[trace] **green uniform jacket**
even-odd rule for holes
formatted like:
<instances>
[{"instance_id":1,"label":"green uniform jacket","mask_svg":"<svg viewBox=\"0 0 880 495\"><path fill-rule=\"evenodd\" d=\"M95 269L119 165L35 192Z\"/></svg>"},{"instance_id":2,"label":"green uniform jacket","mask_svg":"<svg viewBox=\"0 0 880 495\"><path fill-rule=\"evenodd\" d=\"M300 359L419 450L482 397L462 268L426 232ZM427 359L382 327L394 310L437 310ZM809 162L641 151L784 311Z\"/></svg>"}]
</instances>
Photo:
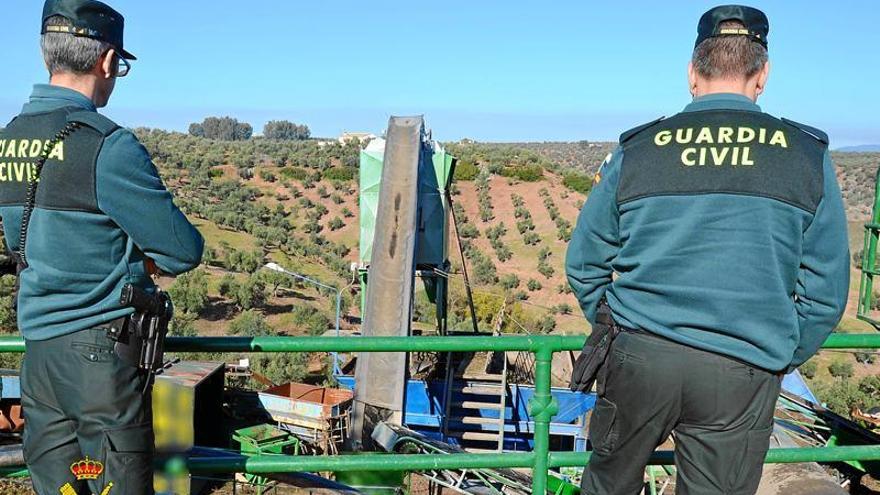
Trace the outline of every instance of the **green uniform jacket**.
<instances>
[{"instance_id":1,"label":"green uniform jacket","mask_svg":"<svg viewBox=\"0 0 880 495\"><path fill-rule=\"evenodd\" d=\"M26 254L29 266L21 274L18 304L18 326L24 337L31 340L42 340L93 327L131 313L133 309L121 307L119 299L121 289L127 282L150 290L154 285L145 270L144 262L147 257L152 258L163 272L180 274L199 266L203 250L203 238L174 204L146 150L129 130L119 128L105 138L96 159L95 172L96 203L100 213L36 208L32 215L26 246ZM74 90L48 85L35 85L30 101L23 107L22 114L33 114L74 107L90 112L97 110L88 98ZM23 207L18 204L0 207L7 247L14 251L18 249L18 236ZM46 129L46 135L51 136L60 129ZM0 163L17 158L0 156ZM44 191L39 193L63 194L64 191ZM14 153L13 146L7 146L8 153Z\"/></svg>"},{"instance_id":2,"label":"green uniform jacket","mask_svg":"<svg viewBox=\"0 0 880 495\"><path fill-rule=\"evenodd\" d=\"M568 279L588 319L595 322L596 306L605 295L615 319L622 325L654 333L683 344L736 358L773 372L797 366L814 354L837 324L845 308L849 285L849 253L845 211L825 137L822 132L770 117L747 97L731 94L714 94L695 99L679 116L648 126L638 138L626 133L621 140L638 141L646 156L626 156L634 145L618 147L601 170L602 179L591 192L582 211L568 247L566 266ZM750 142L737 144L727 121L759 122L767 133L752 132ZM756 164L746 159L733 165L733 146L740 152L749 147ZM679 144L674 122L690 122L691 138L685 128L680 135L692 144ZM715 155L698 152L709 145L727 154L717 165L710 162ZM772 140L776 130L787 136L786 147ZM707 136L695 137L703 125L708 126ZM694 140L715 141L712 145L693 144ZM776 160L758 161L759 152ZM809 201L792 201L787 198L808 197ZM755 174L768 179L756 182Z\"/></svg>"}]
</instances>

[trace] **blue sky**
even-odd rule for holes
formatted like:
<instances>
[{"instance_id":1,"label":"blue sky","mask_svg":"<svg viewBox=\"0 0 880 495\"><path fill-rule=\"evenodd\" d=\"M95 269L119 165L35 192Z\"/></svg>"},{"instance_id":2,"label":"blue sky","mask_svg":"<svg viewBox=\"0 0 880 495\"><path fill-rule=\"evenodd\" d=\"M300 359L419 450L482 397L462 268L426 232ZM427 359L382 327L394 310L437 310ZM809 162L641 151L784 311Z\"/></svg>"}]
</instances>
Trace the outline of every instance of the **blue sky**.
<instances>
[{"instance_id":1,"label":"blue sky","mask_svg":"<svg viewBox=\"0 0 880 495\"><path fill-rule=\"evenodd\" d=\"M210 115L229 115L248 121L259 131L268 119L286 119L308 124L317 136L337 136L343 129L381 132L391 114L425 114L436 138L448 141L465 137L488 141L559 140L613 140L623 130L654 118L675 113L688 102L685 70L693 45L698 17L719 1L626 2L481 0L430 2L381 1L366 2L275 0L110 0L127 18L126 48L139 57L130 76L120 81L106 114L128 126L148 126L185 130L188 124ZM755 1L770 16L770 55L773 68L766 94L759 102L766 111L826 129L832 137L832 147L880 142L880 100L874 89L880 81L878 10L874 2ZM39 55L38 32L42 0L4 0L4 77L0 79L0 120L9 120L27 97L32 83L47 80Z\"/></svg>"}]
</instances>

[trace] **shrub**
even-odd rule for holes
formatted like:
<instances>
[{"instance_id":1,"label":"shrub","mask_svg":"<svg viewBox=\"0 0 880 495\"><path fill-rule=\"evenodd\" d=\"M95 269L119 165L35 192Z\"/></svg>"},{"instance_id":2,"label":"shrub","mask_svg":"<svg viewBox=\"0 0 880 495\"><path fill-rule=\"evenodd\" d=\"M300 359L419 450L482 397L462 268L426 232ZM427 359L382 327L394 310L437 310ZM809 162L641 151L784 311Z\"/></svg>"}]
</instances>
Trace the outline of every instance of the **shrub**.
<instances>
[{"instance_id":1,"label":"shrub","mask_svg":"<svg viewBox=\"0 0 880 495\"><path fill-rule=\"evenodd\" d=\"M291 180L302 181L306 180L309 176L309 173L304 169L297 167L288 167L280 169L279 173L281 176Z\"/></svg>"},{"instance_id":2,"label":"shrub","mask_svg":"<svg viewBox=\"0 0 880 495\"><path fill-rule=\"evenodd\" d=\"M831 383L817 382L815 388L816 394L828 409L845 416L849 414L853 407L857 407L865 409L870 405L871 399L861 390L858 384L851 380L847 379L835 380Z\"/></svg>"},{"instance_id":3,"label":"shrub","mask_svg":"<svg viewBox=\"0 0 880 495\"><path fill-rule=\"evenodd\" d=\"M275 182L277 179L276 175L267 169L261 168L258 173L261 179L267 182Z\"/></svg>"},{"instance_id":4,"label":"shrub","mask_svg":"<svg viewBox=\"0 0 880 495\"><path fill-rule=\"evenodd\" d=\"M852 363L844 361L841 359L836 359L828 366L828 370L830 374L834 377L839 378L848 378L852 377L854 372Z\"/></svg>"},{"instance_id":5,"label":"shrub","mask_svg":"<svg viewBox=\"0 0 880 495\"><path fill-rule=\"evenodd\" d=\"M538 256L539 263L540 262L545 261L550 257L551 253L550 249L548 247L544 247L539 251Z\"/></svg>"},{"instance_id":6,"label":"shrub","mask_svg":"<svg viewBox=\"0 0 880 495\"><path fill-rule=\"evenodd\" d=\"M493 262L484 254L475 248L470 248L467 253L468 257L472 259L474 266L474 279L477 284L486 285L490 285L496 283L498 280L496 268Z\"/></svg>"},{"instance_id":7,"label":"shrub","mask_svg":"<svg viewBox=\"0 0 880 495\"><path fill-rule=\"evenodd\" d=\"M546 278L550 278L555 274L555 269L550 265L544 261L538 263L538 272Z\"/></svg>"},{"instance_id":8,"label":"shrub","mask_svg":"<svg viewBox=\"0 0 880 495\"><path fill-rule=\"evenodd\" d=\"M520 280L516 274L507 274L500 277L499 281L503 288L509 290L517 288L520 284Z\"/></svg>"},{"instance_id":9,"label":"shrub","mask_svg":"<svg viewBox=\"0 0 880 495\"><path fill-rule=\"evenodd\" d=\"M486 230L486 234L487 238L491 241L496 241L506 233L506 228L503 222L487 229Z\"/></svg>"},{"instance_id":10,"label":"shrub","mask_svg":"<svg viewBox=\"0 0 880 495\"><path fill-rule=\"evenodd\" d=\"M592 188L593 180L586 174L579 172L573 171L565 174L563 178L563 185L572 190L584 194L588 194Z\"/></svg>"},{"instance_id":11,"label":"shrub","mask_svg":"<svg viewBox=\"0 0 880 495\"><path fill-rule=\"evenodd\" d=\"M537 233L533 232L526 232L523 236L523 240L526 245L536 245L541 242L541 238Z\"/></svg>"},{"instance_id":12,"label":"shrub","mask_svg":"<svg viewBox=\"0 0 880 495\"><path fill-rule=\"evenodd\" d=\"M332 219L329 223L329 227L331 231L335 231L340 229L344 227L345 223L337 216Z\"/></svg>"},{"instance_id":13,"label":"shrub","mask_svg":"<svg viewBox=\"0 0 880 495\"><path fill-rule=\"evenodd\" d=\"M225 265L227 269L241 272L252 273L259 269L263 261L263 253L259 251L248 252L232 249L226 253L225 260Z\"/></svg>"},{"instance_id":14,"label":"shrub","mask_svg":"<svg viewBox=\"0 0 880 495\"><path fill-rule=\"evenodd\" d=\"M809 360L797 368L805 378L812 379L815 377L818 370L818 367L815 361Z\"/></svg>"},{"instance_id":15,"label":"shrub","mask_svg":"<svg viewBox=\"0 0 880 495\"><path fill-rule=\"evenodd\" d=\"M472 223L466 223L460 227L459 232L460 236L465 239L471 239L479 237L479 231Z\"/></svg>"},{"instance_id":16,"label":"shrub","mask_svg":"<svg viewBox=\"0 0 880 495\"><path fill-rule=\"evenodd\" d=\"M476 165L470 162L458 162L455 169L453 176L455 180L468 181L472 181L479 175L480 171Z\"/></svg>"},{"instance_id":17,"label":"shrub","mask_svg":"<svg viewBox=\"0 0 880 495\"><path fill-rule=\"evenodd\" d=\"M184 313L197 314L204 308L208 301L208 281L206 272L202 269L197 269L190 272L178 276L168 290L175 307Z\"/></svg>"},{"instance_id":18,"label":"shrub","mask_svg":"<svg viewBox=\"0 0 880 495\"><path fill-rule=\"evenodd\" d=\"M190 337L197 336L198 333L194 325L194 322L196 318L194 315L183 313L185 314L175 314L169 324L169 335L184 337Z\"/></svg>"},{"instance_id":19,"label":"shrub","mask_svg":"<svg viewBox=\"0 0 880 495\"><path fill-rule=\"evenodd\" d=\"M266 283L263 278L256 274L252 274L243 283L233 278L221 280L221 284L220 291L222 295L229 297L236 306L242 310L247 310L261 306L265 303L266 297Z\"/></svg>"},{"instance_id":20,"label":"shrub","mask_svg":"<svg viewBox=\"0 0 880 495\"><path fill-rule=\"evenodd\" d=\"M542 289L542 285L538 280L534 279L529 279L527 286L528 290L533 292Z\"/></svg>"},{"instance_id":21,"label":"shrub","mask_svg":"<svg viewBox=\"0 0 880 495\"><path fill-rule=\"evenodd\" d=\"M251 337L270 335L273 333L271 328L267 323L264 317L260 312L253 310L248 310L243 312L230 323L227 329L228 335L235 335Z\"/></svg>"},{"instance_id":22,"label":"shrub","mask_svg":"<svg viewBox=\"0 0 880 495\"><path fill-rule=\"evenodd\" d=\"M512 250L505 245L500 245L495 248L495 252L498 259L502 262L506 262L512 258Z\"/></svg>"},{"instance_id":23,"label":"shrub","mask_svg":"<svg viewBox=\"0 0 880 495\"><path fill-rule=\"evenodd\" d=\"M570 315L573 311L573 310L572 306L567 303L561 303L555 307L554 310L557 314L566 315Z\"/></svg>"},{"instance_id":24,"label":"shrub","mask_svg":"<svg viewBox=\"0 0 880 495\"><path fill-rule=\"evenodd\" d=\"M218 286L218 290L221 296L225 297L230 295L236 282L235 277L231 274L226 273L220 280Z\"/></svg>"},{"instance_id":25,"label":"shrub","mask_svg":"<svg viewBox=\"0 0 880 495\"><path fill-rule=\"evenodd\" d=\"M569 284L565 283L561 283L563 284L559 284L556 288L556 292L559 294L571 294L572 290Z\"/></svg>"},{"instance_id":26,"label":"shrub","mask_svg":"<svg viewBox=\"0 0 880 495\"><path fill-rule=\"evenodd\" d=\"M237 173L240 178L244 180L248 180L254 178L254 173L253 168L249 167L237 167Z\"/></svg>"},{"instance_id":27,"label":"shrub","mask_svg":"<svg viewBox=\"0 0 880 495\"><path fill-rule=\"evenodd\" d=\"M534 230L535 226L530 216L524 219L517 222L517 229L520 234L524 234L529 231Z\"/></svg>"},{"instance_id":28,"label":"shrub","mask_svg":"<svg viewBox=\"0 0 880 495\"><path fill-rule=\"evenodd\" d=\"M543 177L543 169L540 165L534 164L527 164L525 165L520 165L504 167L501 172L502 176L514 178L526 182L535 182L539 180Z\"/></svg>"},{"instance_id":29,"label":"shrub","mask_svg":"<svg viewBox=\"0 0 880 495\"><path fill-rule=\"evenodd\" d=\"M331 167L323 172L323 177L328 180L342 182L349 182L354 180L358 175L358 169L354 167Z\"/></svg>"},{"instance_id":30,"label":"shrub","mask_svg":"<svg viewBox=\"0 0 880 495\"><path fill-rule=\"evenodd\" d=\"M538 329L540 333L546 334L552 332L556 327L556 322L552 315L546 313L538 322Z\"/></svg>"},{"instance_id":31,"label":"shrub","mask_svg":"<svg viewBox=\"0 0 880 495\"><path fill-rule=\"evenodd\" d=\"M562 241L567 242L571 240L572 232L570 227L561 226L557 230L557 238Z\"/></svg>"},{"instance_id":32,"label":"shrub","mask_svg":"<svg viewBox=\"0 0 880 495\"><path fill-rule=\"evenodd\" d=\"M310 306L299 306L294 309L292 313L292 320L294 325L307 330L308 334L312 336L317 336L322 334L329 328L331 323L329 318L324 314L315 308Z\"/></svg>"},{"instance_id":33,"label":"shrub","mask_svg":"<svg viewBox=\"0 0 880 495\"><path fill-rule=\"evenodd\" d=\"M290 382L301 382L307 375L307 369L309 357L309 353L256 353L249 356L251 367L254 371L264 376L274 383L279 384Z\"/></svg>"}]
</instances>

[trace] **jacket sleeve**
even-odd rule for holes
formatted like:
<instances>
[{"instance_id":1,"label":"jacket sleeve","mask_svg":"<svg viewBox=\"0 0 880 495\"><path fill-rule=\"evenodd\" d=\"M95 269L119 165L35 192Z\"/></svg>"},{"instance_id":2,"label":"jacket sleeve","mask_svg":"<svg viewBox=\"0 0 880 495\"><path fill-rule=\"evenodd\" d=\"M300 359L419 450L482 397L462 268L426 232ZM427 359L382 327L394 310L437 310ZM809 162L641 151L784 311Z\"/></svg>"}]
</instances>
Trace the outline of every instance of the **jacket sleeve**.
<instances>
[{"instance_id":1,"label":"jacket sleeve","mask_svg":"<svg viewBox=\"0 0 880 495\"><path fill-rule=\"evenodd\" d=\"M620 246L618 225L619 217L616 198L622 159L622 148L617 148L599 170L600 181L592 189L580 214L569 244L566 257L566 274L571 287L586 317L591 323L595 323L596 312L598 304L612 280L612 262L616 257Z\"/></svg>"},{"instance_id":2,"label":"jacket sleeve","mask_svg":"<svg viewBox=\"0 0 880 495\"><path fill-rule=\"evenodd\" d=\"M170 192L165 188L147 151L129 130L118 130L106 139L97 161L96 182L98 207L121 227L143 253L154 261L162 271L176 275L196 268L201 260L204 242L201 235L174 203Z\"/></svg>"},{"instance_id":3,"label":"jacket sleeve","mask_svg":"<svg viewBox=\"0 0 880 495\"><path fill-rule=\"evenodd\" d=\"M849 287L849 249L846 216L830 153L826 152L824 163L824 192L814 217L803 236L803 248L798 279L795 290L795 305L798 316L800 340L789 368L794 369L815 354L839 321L845 309Z\"/></svg>"}]
</instances>

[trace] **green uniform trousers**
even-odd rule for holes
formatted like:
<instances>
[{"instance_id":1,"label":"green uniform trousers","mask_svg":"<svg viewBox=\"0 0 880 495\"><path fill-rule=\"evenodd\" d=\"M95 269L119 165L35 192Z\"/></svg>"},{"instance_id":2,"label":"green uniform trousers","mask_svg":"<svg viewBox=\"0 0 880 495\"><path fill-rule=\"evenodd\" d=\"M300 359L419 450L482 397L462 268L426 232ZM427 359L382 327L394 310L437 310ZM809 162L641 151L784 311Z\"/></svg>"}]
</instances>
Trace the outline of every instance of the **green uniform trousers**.
<instances>
[{"instance_id":1,"label":"green uniform trousers","mask_svg":"<svg viewBox=\"0 0 880 495\"><path fill-rule=\"evenodd\" d=\"M675 462L677 470L676 495L753 495L758 487L773 425L773 415L781 384L781 376L720 355L685 346L651 334L623 330L613 342L610 354L597 379L599 396L591 418L589 436L594 451L582 479L582 494L587 495L635 495L642 491L646 464L651 453L672 434L675 442Z\"/></svg>"},{"instance_id":2,"label":"green uniform trousers","mask_svg":"<svg viewBox=\"0 0 880 495\"><path fill-rule=\"evenodd\" d=\"M81 331L43 341L26 341L26 350L21 373L22 408L25 419L23 442L24 453L35 491L40 495L106 494L111 495L152 494L153 433L150 394L141 394L147 376L132 366L120 361L113 350L113 343L107 336L104 328ZM70 466L86 458L104 465L96 479L77 479Z\"/></svg>"}]
</instances>

